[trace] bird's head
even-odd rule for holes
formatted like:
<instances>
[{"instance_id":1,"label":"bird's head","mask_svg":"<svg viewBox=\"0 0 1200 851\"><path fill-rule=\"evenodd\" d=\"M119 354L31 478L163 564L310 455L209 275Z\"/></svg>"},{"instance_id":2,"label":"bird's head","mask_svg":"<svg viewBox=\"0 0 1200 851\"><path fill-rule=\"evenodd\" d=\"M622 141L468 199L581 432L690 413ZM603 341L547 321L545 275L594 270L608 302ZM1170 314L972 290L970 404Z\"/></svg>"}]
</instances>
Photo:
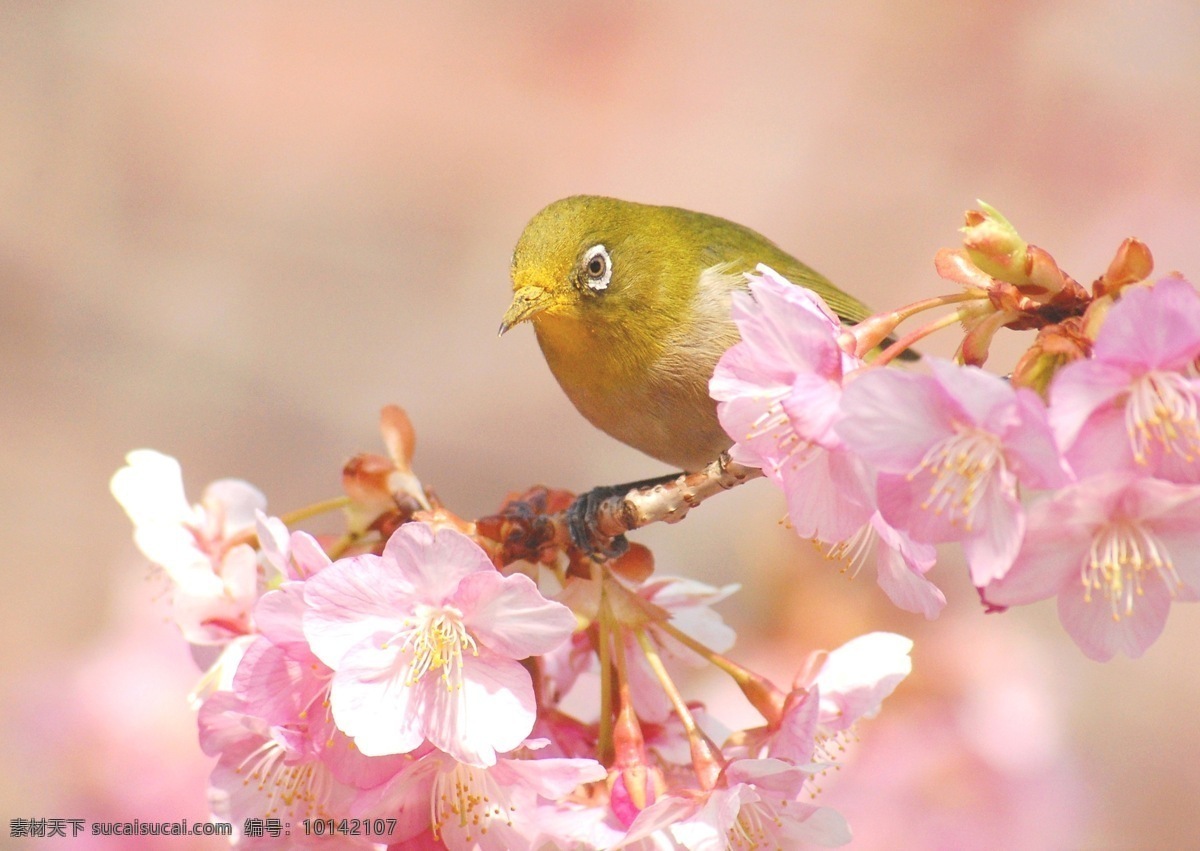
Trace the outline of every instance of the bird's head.
<instances>
[{"instance_id":1,"label":"bird's head","mask_svg":"<svg viewBox=\"0 0 1200 851\"><path fill-rule=\"evenodd\" d=\"M655 220L656 208L606 197L574 196L549 204L529 221L514 250L511 273L514 296L500 326L500 334L528 319L538 325L555 319L579 322L591 328L631 322L642 312L661 308L663 271L672 262L670 233Z\"/></svg>"}]
</instances>

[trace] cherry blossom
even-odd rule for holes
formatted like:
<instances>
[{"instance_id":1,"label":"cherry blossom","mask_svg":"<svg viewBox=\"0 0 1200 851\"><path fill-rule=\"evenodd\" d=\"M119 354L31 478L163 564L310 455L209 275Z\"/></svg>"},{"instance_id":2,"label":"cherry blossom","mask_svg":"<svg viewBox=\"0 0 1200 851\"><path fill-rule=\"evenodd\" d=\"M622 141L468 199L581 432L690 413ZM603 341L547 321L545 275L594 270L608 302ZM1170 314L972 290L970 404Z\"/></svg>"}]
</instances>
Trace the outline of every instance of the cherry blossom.
<instances>
[{"instance_id":1,"label":"cherry blossom","mask_svg":"<svg viewBox=\"0 0 1200 851\"><path fill-rule=\"evenodd\" d=\"M316 656L335 671L330 696L334 720L366 755L410 752L427 739L460 761L481 766L493 765L496 752L512 750L530 733L536 714L529 673L517 661L531 655L548 652L569 638L576 620L568 608L544 598L527 575L501 576L476 543L453 529L409 522L389 539L381 556L365 555L340 560L305 582L304 632Z\"/></svg>"},{"instance_id":2,"label":"cherry blossom","mask_svg":"<svg viewBox=\"0 0 1200 851\"><path fill-rule=\"evenodd\" d=\"M734 293L732 313L743 339L724 353L710 383L710 393L718 402L718 416L725 431L736 441L729 454L737 462L760 468L783 489L788 503L789 518L799 536L835 543L851 536L867 522L874 510L870 472L856 454L846 451L833 427L839 418L842 377L861 363L838 345L839 322L817 294L791 283L763 266L761 276L751 277L749 294Z\"/></svg>"},{"instance_id":3,"label":"cherry blossom","mask_svg":"<svg viewBox=\"0 0 1200 851\"><path fill-rule=\"evenodd\" d=\"M720 849L751 849L765 847L793 848L806 843L828 846L842 845L850 841L850 831L841 815L832 809L813 805L802 799L808 797L806 785L812 771L774 759L743 759L732 762L722 774L719 785L711 790L684 792L663 798L642 811L634 821L619 848Z\"/></svg>"},{"instance_id":4,"label":"cherry blossom","mask_svg":"<svg viewBox=\"0 0 1200 851\"><path fill-rule=\"evenodd\" d=\"M492 765L486 767L462 763L439 751L429 749L386 784L361 797L354 811L363 816L397 817L400 825L391 840L405 847L426 843L462 851L510 851L517 848L568 847L571 836L569 811L561 811L555 821L561 830L548 829L553 803L568 797L582 784L603 780L606 769L593 759L538 758L535 752L545 745L545 741L527 741L518 753L498 757Z\"/></svg>"},{"instance_id":5,"label":"cherry blossom","mask_svg":"<svg viewBox=\"0 0 1200 851\"><path fill-rule=\"evenodd\" d=\"M1038 504L1015 562L1007 575L981 589L985 603L1004 608L1056 596L1062 625L1088 657L1105 662L1119 652L1138 658L1157 638L1164 627L1172 600L1195 600L1200 589L1200 487L1116 473L1066 488Z\"/></svg>"},{"instance_id":6,"label":"cherry blossom","mask_svg":"<svg viewBox=\"0 0 1200 851\"><path fill-rule=\"evenodd\" d=\"M1051 420L1060 443L1069 449L1070 462L1081 476L1119 469L1139 471L1178 482L1200 482L1200 378L1196 377L1195 363L1200 354L1200 295L1189 282L1169 277L1150 287L1129 287L1108 311L1095 342L1092 358L1079 360L1064 367L1051 384Z\"/></svg>"},{"instance_id":7,"label":"cherry blossom","mask_svg":"<svg viewBox=\"0 0 1200 851\"><path fill-rule=\"evenodd\" d=\"M926 357L933 374L921 375L884 368L862 372L846 388L842 403L845 415L836 428L845 442L879 469L878 491L879 509L887 522L922 542L962 541L977 586L1005 574L1021 541L1025 520L1018 493L1019 479L1034 487L1056 487L1069 478L1049 428L1044 405L1032 391L1012 387L1002 379L974 367L964 367Z\"/></svg>"},{"instance_id":8,"label":"cherry blossom","mask_svg":"<svg viewBox=\"0 0 1200 851\"><path fill-rule=\"evenodd\" d=\"M266 508L265 496L242 480L226 479L208 485L198 505L189 505L185 496L180 465L174 458L152 450L142 449L127 454L127 465L116 472L111 481L110 490L134 523L134 541L150 561L162 568L172 585L173 614L187 641L197 645L222 645L250 631L250 612L257 597L258 565L255 550L237 536L254 526L254 511Z\"/></svg>"}]
</instances>

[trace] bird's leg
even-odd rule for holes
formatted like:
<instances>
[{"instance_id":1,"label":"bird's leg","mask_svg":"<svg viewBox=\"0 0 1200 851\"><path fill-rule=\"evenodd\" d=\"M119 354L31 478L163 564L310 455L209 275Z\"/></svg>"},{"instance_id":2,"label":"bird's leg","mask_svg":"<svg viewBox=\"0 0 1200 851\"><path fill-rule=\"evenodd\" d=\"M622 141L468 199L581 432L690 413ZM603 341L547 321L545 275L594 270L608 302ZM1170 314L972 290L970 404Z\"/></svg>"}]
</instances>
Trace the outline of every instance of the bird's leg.
<instances>
[{"instance_id":1,"label":"bird's leg","mask_svg":"<svg viewBox=\"0 0 1200 851\"><path fill-rule=\"evenodd\" d=\"M600 506L609 499L627 494L631 491L666 484L679 478L682 473L674 473L663 476L618 485L597 487L577 496L566 510L567 525L573 545L585 554L605 558L617 558L629 548L625 535L607 536L597 527L596 518Z\"/></svg>"}]
</instances>

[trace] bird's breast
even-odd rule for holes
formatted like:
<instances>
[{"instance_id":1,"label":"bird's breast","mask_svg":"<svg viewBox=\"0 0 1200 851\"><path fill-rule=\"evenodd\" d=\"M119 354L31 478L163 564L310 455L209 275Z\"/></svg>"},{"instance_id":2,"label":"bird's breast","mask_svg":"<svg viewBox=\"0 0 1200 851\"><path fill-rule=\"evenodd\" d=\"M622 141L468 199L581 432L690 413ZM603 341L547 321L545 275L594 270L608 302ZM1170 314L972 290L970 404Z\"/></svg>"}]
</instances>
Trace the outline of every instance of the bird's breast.
<instances>
[{"instance_id":1,"label":"bird's breast","mask_svg":"<svg viewBox=\"0 0 1200 851\"><path fill-rule=\"evenodd\" d=\"M671 335L631 334L631 329L600 325L588 325L570 318L545 316L535 319L535 330L547 363L569 399L587 420L613 437L669 465L690 471L700 469L732 443L717 422L715 403L708 395L708 383L720 354L736 339L736 330L726 312L723 325L709 323L689 334L690 325Z\"/></svg>"}]
</instances>

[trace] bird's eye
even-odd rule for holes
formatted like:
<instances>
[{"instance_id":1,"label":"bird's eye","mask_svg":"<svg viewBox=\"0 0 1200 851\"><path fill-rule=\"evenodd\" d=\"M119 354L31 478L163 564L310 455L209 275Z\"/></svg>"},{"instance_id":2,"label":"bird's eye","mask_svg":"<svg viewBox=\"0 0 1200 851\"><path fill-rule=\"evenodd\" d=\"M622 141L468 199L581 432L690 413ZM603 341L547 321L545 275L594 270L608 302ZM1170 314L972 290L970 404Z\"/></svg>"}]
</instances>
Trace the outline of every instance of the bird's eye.
<instances>
[{"instance_id":1,"label":"bird's eye","mask_svg":"<svg viewBox=\"0 0 1200 851\"><path fill-rule=\"evenodd\" d=\"M583 266L586 276L586 284L591 290L601 291L606 290L611 280L612 268L611 259L604 245L600 244L588 249L583 258Z\"/></svg>"}]
</instances>

